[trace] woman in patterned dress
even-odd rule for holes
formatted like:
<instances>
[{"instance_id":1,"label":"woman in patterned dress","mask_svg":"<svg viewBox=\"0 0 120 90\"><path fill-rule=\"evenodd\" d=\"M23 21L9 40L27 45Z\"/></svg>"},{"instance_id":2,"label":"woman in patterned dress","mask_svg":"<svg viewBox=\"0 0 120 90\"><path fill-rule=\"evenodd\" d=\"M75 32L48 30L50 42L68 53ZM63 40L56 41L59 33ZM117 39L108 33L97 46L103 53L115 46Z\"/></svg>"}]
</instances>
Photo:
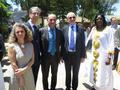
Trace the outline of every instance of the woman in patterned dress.
<instances>
[{"instance_id":1,"label":"woman in patterned dress","mask_svg":"<svg viewBox=\"0 0 120 90\"><path fill-rule=\"evenodd\" d=\"M113 90L113 80L112 67L112 63L111 61L114 48L114 43L113 30L107 26L107 25L104 15L100 14L98 14L97 16L96 14L95 21L95 25L92 29L87 41L91 39L92 41L92 62L90 76L90 82L92 82L94 86L94 90Z\"/></svg>"}]
</instances>

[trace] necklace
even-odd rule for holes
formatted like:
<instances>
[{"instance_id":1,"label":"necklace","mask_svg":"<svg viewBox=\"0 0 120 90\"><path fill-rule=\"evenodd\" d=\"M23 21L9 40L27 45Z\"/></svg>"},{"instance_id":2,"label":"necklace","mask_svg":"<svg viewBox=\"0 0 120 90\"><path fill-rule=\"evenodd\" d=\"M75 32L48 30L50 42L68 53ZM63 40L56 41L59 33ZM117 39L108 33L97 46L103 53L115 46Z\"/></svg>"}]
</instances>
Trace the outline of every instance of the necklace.
<instances>
[{"instance_id":1,"label":"necklace","mask_svg":"<svg viewBox=\"0 0 120 90\"><path fill-rule=\"evenodd\" d=\"M22 44L19 46L23 49L26 47L24 46L26 45Z\"/></svg>"},{"instance_id":2,"label":"necklace","mask_svg":"<svg viewBox=\"0 0 120 90\"><path fill-rule=\"evenodd\" d=\"M18 42L18 44L22 50L23 49L25 48L25 44L19 44Z\"/></svg>"}]
</instances>

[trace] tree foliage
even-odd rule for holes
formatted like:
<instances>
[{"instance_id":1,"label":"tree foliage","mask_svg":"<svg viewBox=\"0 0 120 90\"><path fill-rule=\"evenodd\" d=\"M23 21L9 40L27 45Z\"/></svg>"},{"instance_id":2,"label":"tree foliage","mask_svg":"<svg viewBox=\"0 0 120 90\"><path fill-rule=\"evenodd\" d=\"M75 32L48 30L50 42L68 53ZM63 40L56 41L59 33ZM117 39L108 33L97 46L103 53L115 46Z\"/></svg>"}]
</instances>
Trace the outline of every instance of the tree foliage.
<instances>
[{"instance_id":1,"label":"tree foliage","mask_svg":"<svg viewBox=\"0 0 120 90\"><path fill-rule=\"evenodd\" d=\"M4 0L1 0L0 3L0 25L1 25L8 22L8 20L11 14L10 10L9 12L9 6L11 5L7 4Z\"/></svg>"},{"instance_id":2,"label":"tree foliage","mask_svg":"<svg viewBox=\"0 0 120 90\"><path fill-rule=\"evenodd\" d=\"M86 18L92 19L96 13L111 14L111 11L116 9L112 7L114 4L118 2L118 0L11 0L14 1L18 4L20 4L23 10L30 10L28 9L32 6L37 6L41 8L43 12L42 13L43 16L45 16L49 13L51 13L51 12L56 14L59 18L64 18L66 14L70 11L72 11L78 14L79 15L83 16L84 17L88 17Z\"/></svg>"},{"instance_id":3,"label":"tree foliage","mask_svg":"<svg viewBox=\"0 0 120 90\"><path fill-rule=\"evenodd\" d=\"M78 6L80 11L79 14L90 19L93 19L96 14L96 13L111 14L112 14L111 11L115 10L115 7L112 7L114 4L118 2L118 0L78 0L77 6Z\"/></svg>"},{"instance_id":4,"label":"tree foliage","mask_svg":"<svg viewBox=\"0 0 120 90\"><path fill-rule=\"evenodd\" d=\"M0 33L2 33L4 38L6 39L8 35L7 31L8 29L8 21L12 13L13 12L9 11L10 5L4 0L0 0Z\"/></svg>"}]
</instances>

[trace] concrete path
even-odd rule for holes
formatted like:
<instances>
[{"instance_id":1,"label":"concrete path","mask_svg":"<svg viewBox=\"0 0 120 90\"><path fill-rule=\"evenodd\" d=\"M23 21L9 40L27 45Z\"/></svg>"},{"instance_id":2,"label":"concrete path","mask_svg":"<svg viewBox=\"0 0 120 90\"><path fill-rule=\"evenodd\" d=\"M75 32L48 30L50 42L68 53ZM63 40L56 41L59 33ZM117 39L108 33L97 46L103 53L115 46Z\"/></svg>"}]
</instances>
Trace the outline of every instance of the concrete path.
<instances>
[{"instance_id":1,"label":"concrete path","mask_svg":"<svg viewBox=\"0 0 120 90\"><path fill-rule=\"evenodd\" d=\"M64 63L62 63L59 65L58 72L57 84L56 89L59 90L65 90L65 72ZM89 81L87 76L82 75L84 74L84 72L82 69L79 73L79 79L78 90L90 90L92 85ZM42 80L41 67L40 68L37 84L36 89L37 90L43 90L42 84ZM51 73L49 73L49 80L48 78L50 84L51 79L50 81Z\"/></svg>"},{"instance_id":2,"label":"concrete path","mask_svg":"<svg viewBox=\"0 0 120 90\"><path fill-rule=\"evenodd\" d=\"M80 68L79 77L79 81L78 90L90 90L92 85L89 81L89 73L90 63L87 59L86 62L82 63ZM65 72L64 63L62 63L59 65L58 72L58 78L57 87L56 85L57 90L64 90L65 88ZM10 64L7 57L6 56L2 62L1 61L3 72L4 72L3 75L4 73L5 86L6 90L9 90L9 86L10 74L8 69L10 66ZM114 79L114 90L120 90L120 75L117 75L119 74L115 71L113 71ZM40 69L38 78L36 90L43 90L42 83L41 66ZM49 83L50 81L51 73L50 75L49 73Z\"/></svg>"}]
</instances>

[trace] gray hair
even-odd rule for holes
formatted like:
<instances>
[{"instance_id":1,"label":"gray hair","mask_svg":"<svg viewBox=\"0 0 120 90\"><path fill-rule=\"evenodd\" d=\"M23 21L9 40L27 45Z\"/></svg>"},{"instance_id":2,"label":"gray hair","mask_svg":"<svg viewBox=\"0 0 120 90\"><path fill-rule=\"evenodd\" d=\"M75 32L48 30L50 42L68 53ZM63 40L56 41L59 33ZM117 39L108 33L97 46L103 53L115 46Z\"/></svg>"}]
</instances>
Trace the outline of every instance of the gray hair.
<instances>
[{"instance_id":1,"label":"gray hair","mask_svg":"<svg viewBox=\"0 0 120 90\"><path fill-rule=\"evenodd\" d=\"M32 37L32 33L30 29L23 23L15 23L13 26L13 27L8 39L8 43L13 43L17 42L17 38L15 34L16 27L20 27L24 29L25 31L25 42L31 42L33 38Z\"/></svg>"},{"instance_id":2,"label":"gray hair","mask_svg":"<svg viewBox=\"0 0 120 90\"><path fill-rule=\"evenodd\" d=\"M69 12L66 17L69 18L70 15L72 15L76 17L75 13L73 12Z\"/></svg>"},{"instance_id":3,"label":"gray hair","mask_svg":"<svg viewBox=\"0 0 120 90\"><path fill-rule=\"evenodd\" d=\"M29 13L32 13L34 11L39 11L37 12L41 13L41 9L39 7L35 6L36 7L31 7L29 11Z\"/></svg>"},{"instance_id":4,"label":"gray hair","mask_svg":"<svg viewBox=\"0 0 120 90\"><path fill-rule=\"evenodd\" d=\"M48 19L51 17L55 17L56 19L56 15L54 14L48 14Z\"/></svg>"}]
</instances>

